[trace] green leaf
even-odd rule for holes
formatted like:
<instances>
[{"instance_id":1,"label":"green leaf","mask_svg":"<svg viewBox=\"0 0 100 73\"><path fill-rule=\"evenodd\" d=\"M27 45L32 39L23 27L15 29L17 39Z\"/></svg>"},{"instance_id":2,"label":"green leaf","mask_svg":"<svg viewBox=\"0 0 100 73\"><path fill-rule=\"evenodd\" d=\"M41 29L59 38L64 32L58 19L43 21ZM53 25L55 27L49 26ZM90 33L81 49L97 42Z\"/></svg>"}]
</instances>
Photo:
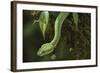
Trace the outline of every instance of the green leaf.
<instances>
[{"instance_id":1,"label":"green leaf","mask_svg":"<svg viewBox=\"0 0 100 73\"><path fill-rule=\"evenodd\" d=\"M75 29L78 30L78 13L72 13L75 25Z\"/></svg>"},{"instance_id":2,"label":"green leaf","mask_svg":"<svg viewBox=\"0 0 100 73\"><path fill-rule=\"evenodd\" d=\"M39 19L39 25L43 35L43 36L45 40L45 33L48 25L49 19L49 12L48 11L45 11L41 12Z\"/></svg>"},{"instance_id":3,"label":"green leaf","mask_svg":"<svg viewBox=\"0 0 100 73\"><path fill-rule=\"evenodd\" d=\"M72 52L73 50L73 48L70 48L69 51Z\"/></svg>"}]
</instances>

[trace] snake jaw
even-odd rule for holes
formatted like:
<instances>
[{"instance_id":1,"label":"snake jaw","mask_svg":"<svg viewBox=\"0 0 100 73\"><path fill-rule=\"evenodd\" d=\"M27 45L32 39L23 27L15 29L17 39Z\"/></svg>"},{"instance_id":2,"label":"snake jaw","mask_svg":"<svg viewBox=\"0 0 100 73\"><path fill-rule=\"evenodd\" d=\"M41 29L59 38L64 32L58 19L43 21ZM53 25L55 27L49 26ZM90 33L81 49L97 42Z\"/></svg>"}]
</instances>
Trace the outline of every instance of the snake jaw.
<instances>
[{"instance_id":1,"label":"snake jaw","mask_svg":"<svg viewBox=\"0 0 100 73\"><path fill-rule=\"evenodd\" d=\"M49 54L53 52L54 48L54 47L51 43L48 43L44 44L40 47L38 52L37 53L38 56L44 56Z\"/></svg>"},{"instance_id":2,"label":"snake jaw","mask_svg":"<svg viewBox=\"0 0 100 73\"><path fill-rule=\"evenodd\" d=\"M41 54L43 53L40 51L38 51L37 54L39 56L43 56Z\"/></svg>"}]
</instances>

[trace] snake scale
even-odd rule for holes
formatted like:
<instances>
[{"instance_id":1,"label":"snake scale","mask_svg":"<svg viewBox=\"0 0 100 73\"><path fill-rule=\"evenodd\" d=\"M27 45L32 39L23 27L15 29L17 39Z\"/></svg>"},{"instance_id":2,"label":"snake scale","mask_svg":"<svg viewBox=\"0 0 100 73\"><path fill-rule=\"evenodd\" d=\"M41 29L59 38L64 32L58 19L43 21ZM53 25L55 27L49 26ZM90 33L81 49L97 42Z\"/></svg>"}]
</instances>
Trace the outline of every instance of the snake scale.
<instances>
[{"instance_id":1,"label":"snake scale","mask_svg":"<svg viewBox=\"0 0 100 73\"><path fill-rule=\"evenodd\" d=\"M40 47L37 53L38 56L44 56L49 54L53 52L60 39L61 35L61 31L62 25L65 19L68 17L69 13L65 12L61 12L61 14L60 12L55 21L55 22L54 26L55 24L54 29L55 30L54 33L55 33L54 36L53 40L51 42L45 43Z\"/></svg>"}]
</instances>

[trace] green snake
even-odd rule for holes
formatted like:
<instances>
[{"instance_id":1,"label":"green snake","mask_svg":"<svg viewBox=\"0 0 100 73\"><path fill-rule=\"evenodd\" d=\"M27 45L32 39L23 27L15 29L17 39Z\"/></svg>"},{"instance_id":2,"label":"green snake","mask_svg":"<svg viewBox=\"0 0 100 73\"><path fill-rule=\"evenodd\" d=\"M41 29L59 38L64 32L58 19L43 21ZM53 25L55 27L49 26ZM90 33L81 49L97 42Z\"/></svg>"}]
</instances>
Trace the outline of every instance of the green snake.
<instances>
[{"instance_id":1,"label":"green snake","mask_svg":"<svg viewBox=\"0 0 100 73\"><path fill-rule=\"evenodd\" d=\"M43 44L39 49L37 53L38 56L44 56L49 54L53 52L60 39L61 35L61 31L62 25L65 19L68 17L69 13L62 12L60 13L59 14L56 19L55 22L54 31L55 29L54 34L55 32L53 40L51 42Z\"/></svg>"}]
</instances>

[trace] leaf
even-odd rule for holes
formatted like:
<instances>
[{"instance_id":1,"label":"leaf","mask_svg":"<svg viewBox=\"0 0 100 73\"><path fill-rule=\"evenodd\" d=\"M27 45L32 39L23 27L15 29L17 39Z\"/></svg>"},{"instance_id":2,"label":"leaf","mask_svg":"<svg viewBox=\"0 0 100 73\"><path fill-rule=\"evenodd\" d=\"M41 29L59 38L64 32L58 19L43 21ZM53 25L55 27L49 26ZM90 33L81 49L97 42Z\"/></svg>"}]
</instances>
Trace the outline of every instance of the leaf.
<instances>
[{"instance_id":1,"label":"leaf","mask_svg":"<svg viewBox=\"0 0 100 73\"><path fill-rule=\"evenodd\" d=\"M32 11L31 14L32 16L36 16L39 12L40 11Z\"/></svg>"},{"instance_id":2,"label":"leaf","mask_svg":"<svg viewBox=\"0 0 100 73\"><path fill-rule=\"evenodd\" d=\"M45 40L45 33L48 25L49 19L49 12L47 11L43 11L45 12L41 12L39 19L39 25L43 35L43 36Z\"/></svg>"},{"instance_id":3,"label":"leaf","mask_svg":"<svg viewBox=\"0 0 100 73\"><path fill-rule=\"evenodd\" d=\"M75 29L78 30L78 13L72 13L75 25Z\"/></svg>"},{"instance_id":4,"label":"leaf","mask_svg":"<svg viewBox=\"0 0 100 73\"><path fill-rule=\"evenodd\" d=\"M70 48L69 51L72 52L73 50L73 48Z\"/></svg>"},{"instance_id":5,"label":"leaf","mask_svg":"<svg viewBox=\"0 0 100 73\"><path fill-rule=\"evenodd\" d=\"M38 20L34 20L33 24L32 25L32 26L40 21Z\"/></svg>"}]
</instances>

